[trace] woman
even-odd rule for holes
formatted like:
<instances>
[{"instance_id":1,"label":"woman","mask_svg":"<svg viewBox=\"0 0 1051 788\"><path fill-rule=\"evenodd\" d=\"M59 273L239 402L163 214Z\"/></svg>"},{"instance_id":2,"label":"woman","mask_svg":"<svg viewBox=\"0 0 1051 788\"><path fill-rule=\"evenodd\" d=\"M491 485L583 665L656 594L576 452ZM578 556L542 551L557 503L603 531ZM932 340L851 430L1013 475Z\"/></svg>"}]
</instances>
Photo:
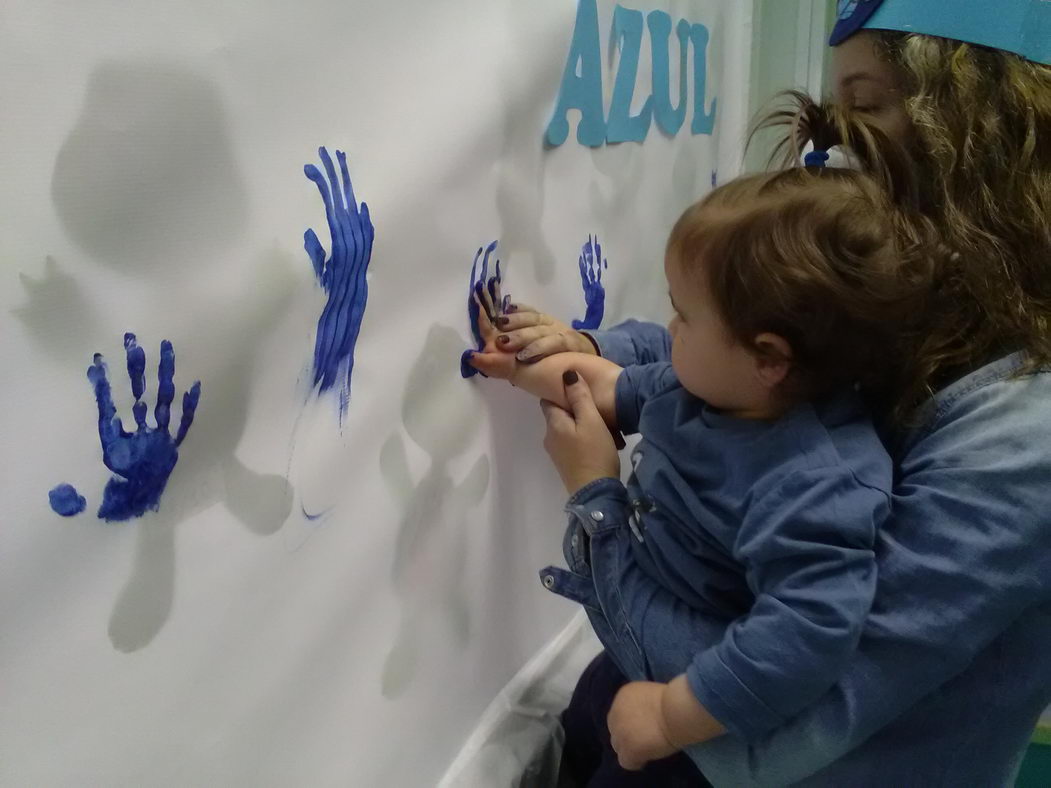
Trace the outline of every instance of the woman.
<instances>
[{"instance_id":1,"label":"woman","mask_svg":"<svg viewBox=\"0 0 1051 788\"><path fill-rule=\"evenodd\" d=\"M957 255L939 278L921 333L901 364L905 381L898 398L915 426L896 437L895 513L878 543L879 578L875 605L857 653L840 683L819 702L757 742L723 736L688 749L688 754L714 784L913 785L1002 785L1010 783L1038 716L1051 700L1051 347L1051 6L1046 0L938 3L915 0L848 0L832 38L836 98L912 149L926 189L923 205ZM685 784L701 779L686 758L658 761L640 775L610 768L610 756L635 769L654 755L644 742L634 741L627 695L614 696L624 682L601 656L583 676L566 717L568 762L576 762L592 785ZM661 327L633 322L587 337L531 309L508 315L504 348L530 360L564 350L599 351L621 365L667 359L667 335ZM549 419L547 446L557 466L573 465L614 451L611 440L584 411ZM618 517L612 501L588 500L577 505ZM616 757L601 712L612 706L609 721Z\"/></svg>"}]
</instances>

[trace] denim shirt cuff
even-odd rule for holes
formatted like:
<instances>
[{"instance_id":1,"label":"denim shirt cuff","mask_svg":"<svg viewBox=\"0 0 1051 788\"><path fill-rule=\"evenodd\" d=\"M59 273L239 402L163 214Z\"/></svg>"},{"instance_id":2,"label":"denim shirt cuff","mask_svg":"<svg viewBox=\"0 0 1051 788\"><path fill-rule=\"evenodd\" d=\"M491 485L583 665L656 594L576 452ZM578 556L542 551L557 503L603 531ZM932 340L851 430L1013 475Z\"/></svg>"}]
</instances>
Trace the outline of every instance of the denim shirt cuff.
<instances>
[{"instance_id":1,"label":"denim shirt cuff","mask_svg":"<svg viewBox=\"0 0 1051 788\"><path fill-rule=\"evenodd\" d=\"M784 723L785 719L750 690L725 663L720 657L716 649L708 649L696 657L687 671L687 681L697 699L730 733L747 742L754 741L766 733Z\"/></svg>"},{"instance_id":2,"label":"denim shirt cuff","mask_svg":"<svg viewBox=\"0 0 1051 788\"><path fill-rule=\"evenodd\" d=\"M579 333L587 339L593 347L597 356L604 357L601 346L600 345L594 334L596 330L579 330Z\"/></svg>"},{"instance_id":3,"label":"denim shirt cuff","mask_svg":"<svg viewBox=\"0 0 1051 788\"><path fill-rule=\"evenodd\" d=\"M627 522L628 496L626 488L620 480L612 477L608 477L595 480L584 486L570 497L564 509L570 516L570 528L575 520L589 534L617 527Z\"/></svg>"},{"instance_id":4,"label":"denim shirt cuff","mask_svg":"<svg viewBox=\"0 0 1051 788\"><path fill-rule=\"evenodd\" d=\"M627 503L627 492L625 486L619 479L612 477L604 477L593 481L580 488L568 499L565 509L570 512L577 507L587 506L597 499L608 496L618 498Z\"/></svg>"},{"instance_id":5,"label":"denim shirt cuff","mask_svg":"<svg viewBox=\"0 0 1051 788\"><path fill-rule=\"evenodd\" d=\"M614 330L593 330L584 332L595 345L602 357L621 366L630 366L637 363L637 355L634 342L625 332Z\"/></svg>"}]
</instances>

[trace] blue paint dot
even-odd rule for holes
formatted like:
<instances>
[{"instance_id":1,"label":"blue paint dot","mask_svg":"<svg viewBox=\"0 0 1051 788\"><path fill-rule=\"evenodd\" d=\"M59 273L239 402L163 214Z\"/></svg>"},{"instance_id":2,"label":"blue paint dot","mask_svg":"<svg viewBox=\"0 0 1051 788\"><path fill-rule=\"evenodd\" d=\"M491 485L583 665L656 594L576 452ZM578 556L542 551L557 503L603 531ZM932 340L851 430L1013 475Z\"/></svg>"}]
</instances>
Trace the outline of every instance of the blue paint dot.
<instances>
[{"instance_id":1,"label":"blue paint dot","mask_svg":"<svg viewBox=\"0 0 1051 788\"><path fill-rule=\"evenodd\" d=\"M86 499L78 494L75 488L68 484L61 484L49 491L49 500L51 508L58 514L64 517L73 517L84 511L86 507Z\"/></svg>"}]
</instances>

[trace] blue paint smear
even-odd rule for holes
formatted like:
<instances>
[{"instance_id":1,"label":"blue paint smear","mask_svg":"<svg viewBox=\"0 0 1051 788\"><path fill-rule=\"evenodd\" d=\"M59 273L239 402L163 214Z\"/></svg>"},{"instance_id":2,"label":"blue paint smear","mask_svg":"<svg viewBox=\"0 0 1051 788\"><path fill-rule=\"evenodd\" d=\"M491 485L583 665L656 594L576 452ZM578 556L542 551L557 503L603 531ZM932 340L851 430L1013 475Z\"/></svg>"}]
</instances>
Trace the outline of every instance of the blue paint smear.
<instances>
[{"instance_id":1,"label":"blue paint smear","mask_svg":"<svg viewBox=\"0 0 1051 788\"><path fill-rule=\"evenodd\" d=\"M154 411L156 427L152 428L146 424L147 406L141 399L145 391L145 352L138 346L135 334L127 333L124 339L130 383L135 400L133 407L136 430L132 433L125 430L113 403L107 367L101 354L95 354L92 366L87 369L87 376L93 387L98 408L98 425L104 463L114 474L105 487L98 517L110 521L124 521L140 516L150 509L156 510L168 480L178 460L178 449L191 427L200 398L201 386L198 380L183 397L181 421L174 440L169 431L171 404L174 398L175 355L171 343L166 340L161 343L161 354L158 372L158 393ZM82 509L87 504L70 485L60 485L49 493L52 509L66 517L74 503Z\"/></svg>"},{"instance_id":2,"label":"blue paint smear","mask_svg":"<svg viewBox=\"0 0 1051 788\"><path fill-rule=\"evenodd\" d=\"M73 517L84 511L86 507L86 499L78 493L73 486L63 483L49 491L49 500L51 508L58 514L64 517Z\"/></svg>"},{"instance_id":3,"label":"blue paint smear","mask_svg":"<svg viewBox=\"0 0 1051 788\"><path fill-rule=\"evenodd\" d=\"M312 164L305 165L304 174L316 185L324 203L332 245L331 255L326 260L326 251L312 228L304 233L304 246L312 262L315 275L328 298L317 325L314 356L314 384L320 394L338 386L341 421L349 405L355 348L367 304L368 288L366 277L375 235L367 204L363 202L358 206L350 180L345 152L336 150L341 178L337 174L331 158L325 146L318 150L325 172L325 176Z\"/></svg>"},{"instance_id":4,"label":"blue paint smear","mask_svg":"<svg viewBox=\"0 0 1051 788\"><path fill-rule=\"evenodd\" d=\"M301 511L304 518L310 522L315 522L320 520L327 516L332 510L330 509L324 511L316 514L309 513L301 503Z\"/></svg>"},{"instance_id":5,"label":"blue paint smear","mask_svg":"<svg viewBox=\"0 0 1051 788\"><path fill-rule=\"evenodd\" d=\"M572 320L572 327L576 330L592 330L600 327L604 314L605 291L601 281L603 268L608 268L608 261L602 258L602 249L597 237L589 236L579 258L579 270L586 307L585 317L580 320Z\"/></svg>"},{"instance_id":6,"label":"blue paint smear","mask_svg":"<svg viewBox=\"0 0 1051 788\"><path fill-rule=\"evenodd\" d=\"M502 275L500 267L500 261L496 259L494 275L490 278L489 273L490 260L498 245L498 241L494 241L486 247L478 249L472 265L467 304L469 326L476 345L476 349L469 349L462 354L460 364L461 376L466 379L478 374L485 375L469 365L469 359L474 352L482 352L485 347L485 342L478 331L478 320L480 312L478 301L482 294L481 288L487 288L491 302L495 305L499 304L499 309L502 314L511 300L509 295L500 299L498 290L502 283ZM490 315L490 319L495 319L496 315ZM477 265L482 261L481 270Z\"/></svg>"}]
</instances>

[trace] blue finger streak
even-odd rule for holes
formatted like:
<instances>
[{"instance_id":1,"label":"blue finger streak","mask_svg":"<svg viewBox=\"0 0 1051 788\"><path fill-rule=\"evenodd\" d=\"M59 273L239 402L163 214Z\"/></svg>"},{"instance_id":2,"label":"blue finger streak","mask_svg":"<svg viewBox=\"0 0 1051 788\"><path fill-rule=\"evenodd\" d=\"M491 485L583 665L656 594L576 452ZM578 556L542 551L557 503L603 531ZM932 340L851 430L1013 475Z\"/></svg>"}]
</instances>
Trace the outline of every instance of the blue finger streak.
<instances>
[{"instance_id":1,"label":"blue finger streak","mask_svg":"<svg viewBox=\"0 0 1051 788\"><path fill-rule=\"evenodd\" d=\"M478 374L488 377L470 365L469 361L474 353L484 350L485 342L478 329L478 320L481 308L480 301L487 290L494 309L502 311L502 305L495 304L495 286L503 280L499 260L495 261L495 273L493 277L489 277L489 262L500 241L495 240L487 246L476 251L472 264L467 303L467 313L470 331L477 349L468 349L460 356L460 372L462 377L466 379ZM479 271L479 260L481 260L481 268ZM490 315L490 319L496 316Z\"/></svg>"},{"instance_id":2,"label":"blue finger streak","mask_svg":"<svg viewBox=\"0 0 1051 788\"><path fill-rule=\"evenodd\" d=\"M340 414L344 412L349 398L350 376L347 372L352 369L354 344L349 341L360 325L361 315L356 315L359 291L365 283L360 258L365 246L365 236L359 222L344 208L338 208L339 228L346 252L337 270L339 292L334 311L335 319L334 347L350 349L341 365L339 380L342 384Z\"/></svg>"},{"instance_id":3,"label":"blue finger streak","mask_svg":"<svg viewBox=\"0 0 1051 788\"><path fill-rule=\"evenodd\" d=\"M357 205L349 175L347 160L345 152L337 150L336 153L341 172L343 191L347 209L352 212L357 212Z\"/></svg>"},{"instance_id":4,"label":"blue finger streak","mask_svg":"<svg viewBox=\"0 0 1051 788\"><path fill-rule=\"evenodd\" d=\"M332 200L332 206L335 213L339 212L346 207L345 201L331 156L326 147L322 146L318 151L324 167L330 189ZM339 153L337 150L337 157Z\"/></svg>"},{"instance_id":5,"label":"blue finger streak","mask_svg":"<svg viewBox=\"0 0 1051 788\"><path fill-rule=\"evenodd\" d=\"M468 310L469 328L479 350L483 347L482 339L478 329L478 319L481 307L477 299L477 267L484 249L480 246L476 253L472 266L467 303L468 303Z\"/></svg>"},{"instance_id":6,"label":"blue finger streak","mask_svg":"<svg viewBox=\"0 0 1051 788\"><path fill-rule=\"evenodd\" d=\"M305 234L305 247L312 261L316 276L319 269L324 269L319 279L329 297L318 320L314 352L314 386L320 395L338 386L340 423L349 405L356 344L359 338L368 298L367 272L374 240L374 229L366 203L357 204L344 152L336 150L339 174L326 148L320 147L319 152L327 178L313 165L305 165L304 172L317 186L325 204L327 220L332 240L332 250L328 261L324 262L324 251L314 233Z\"/></svg>"},{"instance_id":7,"label":"blue finger streak","mask_svg":"<svg viewBox=\"0 0 1051 788\"><path fill-rule=\"evenodd\" d=\"M308 254L312 262L316 278L321 284L326 293L329 289L329 283L325 273L325 258L326 252L313 229L308 229L304 234L304 247Z\"/></svg>"},{"instance_id":8,"label":"blue finger streak","mask_svg":"<svg viewBox=\"0 0 1051 788\"><path fill-rule=\"evenodd\" d=\"M478 349L482 349L484 345L478 329L478 320L480 313L480 306L476 298L477 292L477 269L479 261L483 252L483 248L479 247L476 253L472 264L467 303L469 329ZM470 365L469 360L476 350L468 349L461 355L460 364L461 376L466 379L480 373Z\"/></svg>"},{"instance_id":9,"label":"blue finger streak","mask_svg":"<svg viewBox=\"0 0 1051 788\"><path fill-rule=\"evenodd\" d=\"M49 502L52 509L58 514L64 517L73 517L84 511L86 507L86 499L78 493L73 486L63 483L49 491Z\"/></svg>"},{"instance_id":10,"label":"blue finger streak","mask_svg":"<svg viewBox=\"0 0 1051 788\"><path fill-rule=\"evenodd\" d=\"M145 351L138 346L135 334L129 332L124 335L124 344L126 352L128 374L132 385L133 395L136 401L141 399L145 390Z\"/></svg>"},{"instance_id":11,"label":"blue finger streak","mask_svg":"<svg viewBox=\"0 0 1051 788\"><path fill-rule=\"evenodd\" d=\"M196 410L199 403L201 391L201 386L200 381L196 381L188 392L184 393L183 402L183 408L179 428L175 442L176 447L180 446L185 438L193 422Z\"/></svg>"},{"instance_id":12,"label":"blue finger streak","mask_svg":"<svg viewBox=\"0 0 1051 788\"><path fill-rule=\"evenodd\" d=\"M123 426L116 414L116 410L112 400L111 388L108 379L106 366L102 355L95 353L93 361L93 365L87 369L87 376L93 387L98 409L98 426L101 443L105 444L116 440L124 434Z\"/></svg>"},{"instance_id":13,"label":"blue finger streak","mask_svg":"<svg viewBox=\"0 0 1051 788\"><path fill-rule=\"evenodd\" d=\"M332 241L334 247L338 240L334 232L336 221L332 199L329 189L321 172L313 164L308 164L304 166L304 172L309 179L314 182L322 198L326 211L326 220L330 230L333 234ZM335 254L335 250L333 250L333 257ZM329 264L333 261L330 259Z\"/></svg>"},{"instance_id":14,"label":"blue finger streak","mask_svg":"<svg viewBox=\"0 0 1051 788\"><path fill-rule=\"evenodd\" d=\"M175 370L175 360L173 346L169 341L165 340L161 342L161 354L158 369L158 393L155 408L155 419L159 430L167 434L170 421L170 408L175 396L174 376Z\"/></svg>"},{"instance_id":15,"label":"blue finger streak","mask_svg":"<svg viewBox=\"0 0 1051 788\"><path fill-rule=\"evenodd\" d=\"M147 428L146 418L147 410L147 406L145 402L139 401L133 405L133 414L138 430L143 430Z\"/></svg>"},{"instance_id":16,"label":"blue finger streak","mask_svg":"<svg viewBox=\"0 0 1051 788\"><path fill-rule=\"evenodd\" d=\"M324 167L330 192L329 215L329 228L332 235L333 250L332 255L332 263L337 267L337 271L346 267L348 254L353 250L352 240L347 233L346 221L347 211L344 198L332 159L326 148L322 146L318 151Z\"/></svg>"}]
</instances>

